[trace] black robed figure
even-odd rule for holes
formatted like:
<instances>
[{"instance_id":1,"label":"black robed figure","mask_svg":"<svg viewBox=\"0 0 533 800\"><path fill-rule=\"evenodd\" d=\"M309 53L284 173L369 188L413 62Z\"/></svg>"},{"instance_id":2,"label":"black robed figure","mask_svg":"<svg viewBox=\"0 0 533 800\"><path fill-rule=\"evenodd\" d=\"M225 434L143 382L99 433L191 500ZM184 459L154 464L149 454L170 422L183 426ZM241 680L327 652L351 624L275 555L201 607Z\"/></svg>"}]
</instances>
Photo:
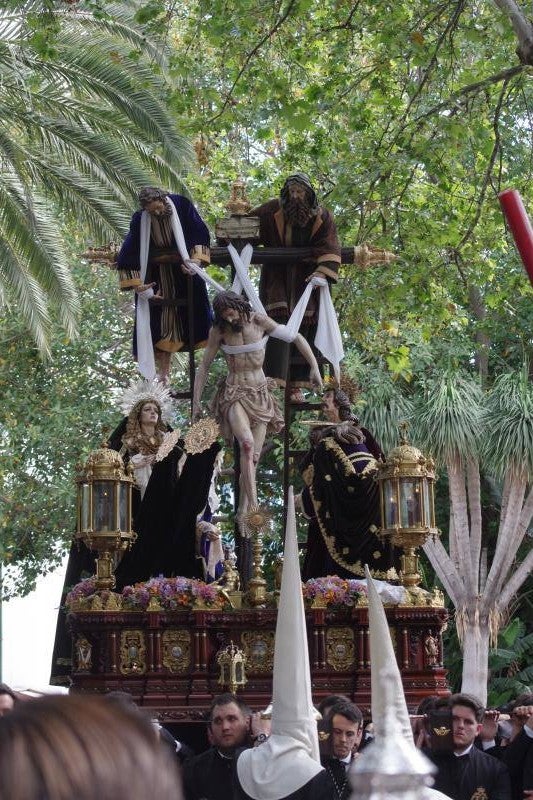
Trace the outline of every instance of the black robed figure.
<instances>
[{"instance_id":1,"label":"black robed figure","mask_svg":"<svg viewBox=\"0 0 533 800\"><path fill-rule=\"evenodd\" d=\"M303 580L330 575L346 578L364 577L364 564L368 564L375 578L386 578L390 568L399 566L398 553L388 544L382 544L375 533L380 525L379 490L374 478L378 461L384 458L381 448L368 430L359 426L359 422L352 412L348 396L340 389L329 389L324 393L322 407L328 420L318 424L311 436L311 447L300 467L306 485L300 496L300 507L309 521L307 546L302 572Z\"/></svg>"},{"instance_id":2,"label":"black robed figure","mask_svg":"<svg viewBox=\"0 0 533 800\"><path fill-rule=\"evenodd\" d=\"M186 454L183 439L176 437L162 418L162 401L145 394L134 405L109 438L108 445L121 453L125 463L131 463L134 469L136 484L133 497L133 527L138 537L132 548L125 553L115 570L116 591L158 575L203 578L201 564L196 554L196 521L206 506L216 457L221 446L216 442L201 453ZM69 590L83 578L95 574L95 555L81 542L75 541L71 546L59 612L52 664L51 683L66 683L71 670L71 640L66 628L65 598ZM168 392L160 387L159 394ZM168 446L169 452L160 458Z\"/></svg>"}]
</instances>

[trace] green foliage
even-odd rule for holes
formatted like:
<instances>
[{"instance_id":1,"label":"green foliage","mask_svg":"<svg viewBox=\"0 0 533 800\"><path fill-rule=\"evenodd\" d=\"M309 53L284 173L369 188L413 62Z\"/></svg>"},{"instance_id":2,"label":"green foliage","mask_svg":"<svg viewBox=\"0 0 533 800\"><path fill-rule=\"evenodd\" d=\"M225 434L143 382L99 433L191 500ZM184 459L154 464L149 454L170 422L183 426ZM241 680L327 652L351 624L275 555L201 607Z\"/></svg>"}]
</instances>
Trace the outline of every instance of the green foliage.
<instances>
[{"instance_id":1,"label":"green foliage","mask_svg":"<svg viewBox=\"0 0 533 800\"><path fill-rule=\"evenodd\" d=\"M1 16L0 229L0 282L11 305L1 322L3 388L17 373L0 421L1 493L15 505L2 515L4 550L22 570L17 588L27 587L37 572L53 565L56 537L68 539L72 523L72 468L75 460L95 443L91 426L107 417L108 408L95 402L132 371L124 329L118 330L115 289L100 268L90 272L102 295L84 284L88 269L75 279L80 290L74 291L62 242L51 232L72 224L79 250L123 235L139 184L156 181L179 191L189 150L184 138L194 143L200 169L187 182L211 228L223 215L233 179L244 176L253 204L276 195L285 176L296 169L308 170L322 200L332 209L344 245L367 243L395 252L394 263L365 268L344 265L334 296L348 355L348 370L363 388L356 410L387 450L396 444L398 420L411 416L411 439L440 456L477 447L482 433L482 387L491 387L500 374L518 370L532 349L533 293L503 222L496 192L513 185L532 209L529 111L532 98L528 70L517 62L512 26L490 0L458 4L450 0L364 4L302 0L186 0L176 5L160 1L112 3L102 0L69 4L50 2L7 2L12 17ZM42 369L25 334L27 324L42 348L46 348L50 297L59 310L53 320L72 333L79 298L83 322L79 344L62 341L63 333L53 330L53 365ZM279 448L276 444L261 466L261 499L279 509ZM502 413L507 379L495 385L489 413ZM42 533L32 523L26 531L22 509L45 510ZM529 433L515 425L516 438L526 459ZM433 406L419 415L419 387ZM52 479L44 467L52 466L61 479ZM529 388L520 389L524 411ZM24 434L18 410L31 431Z\"/></svg>"},{"instance_id":2,"label":"green foliage","mask_svg":"<svg viewBox=\"0 0 533 800\"><path fill-rule=\"evenodd\" d=\"M72 340L66 339L59 326L55 327L51 342L53 361L44 365L27 334L22 320L15 316L4 316L1 321L0 389L3 399L0 415L0 556L5 566L2 592L5 597L31 590L37 576L56 567L70 542L74 530L76 490L73 482L76 464L104 440L104 425L110 433L122 416L110 400L110 390L133 377L133 369L128 358L130 315L117 290L116 275L93 266L75 264L74 273L83 321L79 338Z\"/></svg>"},{"instance_id":3,"label":"green foliage","mask_svg":"<svg viewBox=\"0 0 533 800\"><path fill-rule=\"evenodd\" d=\"M533 683L533 668L531 664L533 653L533 633L527 634L524 622L518 618L514 618L508 625L499 632L498 639L498 647L493 649L489 654L490 686L488 701L488 707L498 707L513 699L523 693L531 693Z\"/></svg>"},{"instance_id":4,"label":"green foliage","mask_svg":"<svg viewBox=\"0 0 533 800\"><path fill-rule=\"evenodd\" d=\"M361 388L361 392L355 402L355 409L361 420L361 424L373 433L386 454L399 443L399 425L409 419L412 414L412 400L401 381L395 381L390 373L380 362L370 361L366 363L359 359L356 351L352 350L346 354L345 365L346 372L353 378Z\"/></svg>"},{"instance_id":5,"label":"green foliage","mask_svg":"<svg viewBox=\"0 0 533 800\"><path fill-rule=\"evenodd\" d=\"M298 167L308 171L334 214L345 244L367 242L393 250L399 257L393 265L368 268L345 267L334 299L350 343L383 360L392 375L410 381L430 349L434 368L467 363L481 350L496 372L511 362L516 366L531 347L532 292L505 229L495 193L511 184L522 192L527 204L531 199L530 145L527 121L532 91L524 68L516 63L514 34L509 23L489 1L458 7L452 2L380 3L349 8L340 3L217 2L188 2L174 13L176 93L171 100L201 144L198 152L203 176L194 186L196 194L216 219L231 180L239 173L247 177L252 203L276 194L283 176Z\"/></svg>"},{"instance_id":6,"label":"green foliage","mask_svg":"<svg viewBox=\"0 0 533 800\"><path fill-rule=\"evenodd\" d=\"M48 355L53 311L69 337L76 331L79 309L66 251L59 231L65 222L101 243L125 233L137 189L146 183L183 186L183 171L191 151L164 104L169 87L161 72L165 65L165 49L155 45L133 21L134 8L110 7L114 15L93 15L74 8L67 14L63 3L12 3L13 12L0 14L0 283L0 304L20 315L41 352Z\"/></svg>"},{"instance_id":7,"label":"green foliage","mask_svg":"<svg viewBox=\"0 0 533 800\"><path fill-rule=\"evenodd\" d=\"M483 396L478 382L466 373L459 373L449 370L434 378L423 380L422 392L415 403L413 416L415 425L416 441L426 448L442 461L476 454L482 430L482 410Z\"/></svg>"},{"instance_id":8,"label":"green foliage","mask_svg":"<svg viewBox=\"0 0 533 800\"><path fill-rule=\"evenodd\" d=\"M488 431L483 444L486 458L496 476L503 477L508 468L531 479L533 472L533 387L526 364L521 371L502 374L498 377L487 399L487 406L484 422Z\"/></svg>"}]
</instances>

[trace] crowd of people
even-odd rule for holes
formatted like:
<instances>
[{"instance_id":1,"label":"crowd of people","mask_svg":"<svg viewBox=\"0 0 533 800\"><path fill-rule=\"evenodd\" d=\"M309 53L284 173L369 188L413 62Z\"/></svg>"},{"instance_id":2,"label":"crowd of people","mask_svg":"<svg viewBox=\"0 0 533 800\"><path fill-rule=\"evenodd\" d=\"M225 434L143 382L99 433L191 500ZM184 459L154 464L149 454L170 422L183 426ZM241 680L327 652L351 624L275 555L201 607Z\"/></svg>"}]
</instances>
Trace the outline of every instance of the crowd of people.
<instances>
[{"instance_id":1,"label":"crowd of people","mask_svg":"<svg viewBox=\"0 0 533 800\"><path fill-rule=\"evenodd\" d=\"M262 747L270 736L270 721L258 712L253 712L240 697L227 693L214 698L206 719L208 748L197 755L134 703L129 693L111 692L98 698L72 694L23 699L4 684L0 684L0 800L122 800L141 800L152 794L161 800L246 800L249 796L243 788L238 769L239 756L248 749ZM411 719L416 743L436 767L433 787L454 800L530 800L533 796L533 695L522 695L508 705L507 712L486 711L475 697L463 693L449 696L426 698ZM347 800L351 795L350 770L373 737L360 709L344 695L333 695L320 702L318 728L321 770L303 787L288 796L304 800ZM447 715L451 728L445 732Z\"/></svg>"}]
</instances>

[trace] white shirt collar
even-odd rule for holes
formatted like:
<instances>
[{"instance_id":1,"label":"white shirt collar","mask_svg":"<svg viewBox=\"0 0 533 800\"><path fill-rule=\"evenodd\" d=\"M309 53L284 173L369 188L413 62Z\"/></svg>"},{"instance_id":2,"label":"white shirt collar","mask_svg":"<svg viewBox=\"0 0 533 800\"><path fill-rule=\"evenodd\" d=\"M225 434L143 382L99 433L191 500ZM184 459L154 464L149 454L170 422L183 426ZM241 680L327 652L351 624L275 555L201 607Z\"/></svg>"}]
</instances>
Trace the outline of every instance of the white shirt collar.
<instances>
[{"instance_id":1,"label":"white shirt collar","mask_svg":"<svg viewBox=\"0 0 533 800\"><path fill-rule=\"evenodd\" d=\"M464 755L466 755L471 751L474 746L473 742L471 745L470 745L466 748L462 750L454 750L454 754L456 757L460 757Z\"/></svg>"}]
</instances>

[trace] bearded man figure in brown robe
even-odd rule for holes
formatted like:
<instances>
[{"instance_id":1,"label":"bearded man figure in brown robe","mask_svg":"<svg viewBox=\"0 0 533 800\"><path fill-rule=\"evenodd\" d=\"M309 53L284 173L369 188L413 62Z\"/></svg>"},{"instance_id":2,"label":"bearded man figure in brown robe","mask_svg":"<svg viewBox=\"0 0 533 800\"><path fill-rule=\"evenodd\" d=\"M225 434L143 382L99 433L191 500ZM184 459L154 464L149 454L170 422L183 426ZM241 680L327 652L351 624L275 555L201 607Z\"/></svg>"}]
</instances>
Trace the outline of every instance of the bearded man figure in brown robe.
<instances>
[{"instance_id":1,"label":"bearded man figure in brown robe","mask_svg":"<svg viewBox=\"0 0 533 800\"><path fill-rule=\"evenodd\" d=\"M251 211L249 215L258 216L260 220L260 243L267 247L302 247L311 248L311 256L282 265L262 265L259 295L268 315L279 323L286 323L295 306L303 293L307 282L313 276L325 277L330 283L337 281L341 257L341 249L333 217L329 211L318 204L317 197L308 177L302 173L297 173L286 178L279 199L271 200ZM271 338L266 348L265 374L284 386L288 375L290 345L280 340ZM314 289L306 310L300 332L309 342L314 340L318 318L318 291ZM307 364L295 364L291 368L290 380L293 399L303 399L298 387L309 385L305 375Z\"/></svg>"}]
</instances>

